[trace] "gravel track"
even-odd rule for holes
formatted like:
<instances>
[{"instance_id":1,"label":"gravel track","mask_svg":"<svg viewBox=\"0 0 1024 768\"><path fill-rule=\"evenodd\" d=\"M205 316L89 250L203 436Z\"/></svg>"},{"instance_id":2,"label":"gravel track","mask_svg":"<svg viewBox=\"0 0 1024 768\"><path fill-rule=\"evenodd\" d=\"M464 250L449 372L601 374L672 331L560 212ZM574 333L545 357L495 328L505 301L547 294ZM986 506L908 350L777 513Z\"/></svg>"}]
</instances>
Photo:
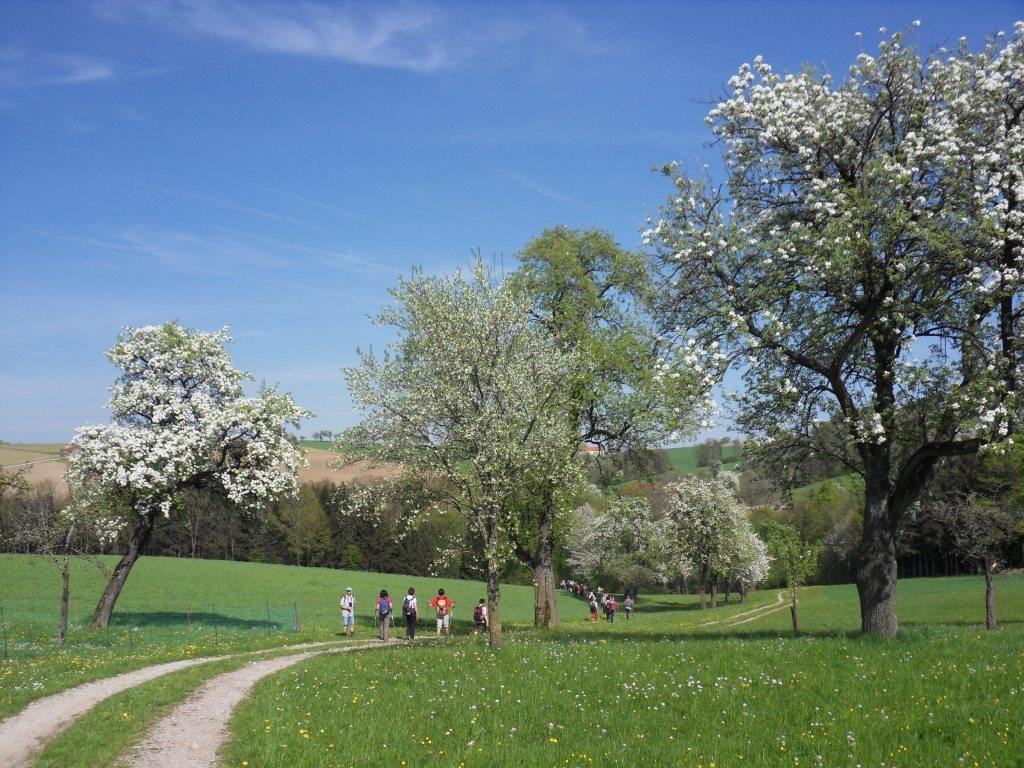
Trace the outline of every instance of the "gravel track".
<instances>
[{"instance_id":1,"label":"gravel track","mask_svg":"<svg viewBox=\"0 0 1024 768\"><path fill-rule=\"evenodd\" d=\"M132 749L129 763L135 768L207 768L218 765L218 752L228 739L227 724L236 707L250 692L255 684L265 677L308 659L326 653L337 653L383 646L380 642L309 652L252 662L240 669L221 674L209 680L192 695L151 728L142 742Z\"/></svg>"},{"instance_id":2,"label":"gravel track","mask_svg":"<svg viewBox=\"0 0 1024 768\"><path fill-rule=\"evenodd\" d=\"M4 768L25 768L31 764L34 754L49 740L73 724L76 719L109 696L167 674L196 665L241 656L292 650L296 651L338 644L334 641L315 643L307 643L224 655L185 659L150 666L83 684L67 690L41 698L27 705L24 709L0 722L0 765Z\"/></svg>"}]
</instances>

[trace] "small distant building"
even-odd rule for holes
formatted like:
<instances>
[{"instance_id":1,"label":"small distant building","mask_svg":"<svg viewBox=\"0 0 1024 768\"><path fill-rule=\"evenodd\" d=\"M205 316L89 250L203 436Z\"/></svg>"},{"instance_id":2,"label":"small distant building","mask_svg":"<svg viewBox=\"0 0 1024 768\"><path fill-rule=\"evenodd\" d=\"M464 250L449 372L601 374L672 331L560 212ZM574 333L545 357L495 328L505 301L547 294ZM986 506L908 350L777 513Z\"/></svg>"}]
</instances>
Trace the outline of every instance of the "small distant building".
<instances>
[{"instance_id":1,"label":"small distant building","mask_svg":"<svg viewBox=\"0 0 1024 768\"><path fill-rule=\"evenodd\" d=\"M591 443L583 443L580 449L581 453L591 456L597 456L604 452L602 446Z\"/></svg>"}]
</instances>

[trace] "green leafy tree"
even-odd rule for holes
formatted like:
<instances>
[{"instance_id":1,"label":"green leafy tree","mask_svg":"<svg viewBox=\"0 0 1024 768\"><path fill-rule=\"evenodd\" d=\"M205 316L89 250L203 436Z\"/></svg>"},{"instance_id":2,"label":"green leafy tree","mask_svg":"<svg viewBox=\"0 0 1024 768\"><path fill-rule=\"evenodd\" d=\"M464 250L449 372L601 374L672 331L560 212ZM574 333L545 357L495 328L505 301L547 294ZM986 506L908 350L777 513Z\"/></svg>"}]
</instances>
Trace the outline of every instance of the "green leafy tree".
<instances>
[{"instance_id":1,"label":"green leafy tree","mask_svg":"<svg viewBox=\"0 0 1024 768\"><path fill-rule=\"evenodd\" d=\"M790 592L792 625L794 634L798 634L798 588L803 585L816 573L821 546L817 543L806 543L802 541L797 530L792 526L772 521L767 521L760 526L759 534L766 544L770 555L781 568L787 586Z\"/></svg>"},{"instance_id":2,"label":"green leafy tree","mask_svg":"<svg viewBox=\"0 0 1024 768\"><path fill-rule=\"evenodd\" d=\"M580 374L566 384L564 395L569 416L577 431L569 450L575 454L583 443L594 444L625 459L640 455L672 433L688 431L702 421L704 398L715 378L714 369L700 370L682 352L659 338L646 308L649 278L640 255L623 249L608 232L557 227L543 231L517 255L523 266L511 277L532 300L531 317L552 338L557 347L578 359ZM558 625L556 583L552 567L556 530L574 505L556 485L546 482L522 492L516 509L521 519L517 555L532 570L535 589L535 626L550 627Z\"/></svg>"},{"instance_id":3,"label":"green leafy tree","mask_svg":"<svg viewBox=\"0 0 1024 768\"><path fill-rule=\"evenodd\" d=\"M1017 23L1011 40L997 35L983 52L937 52L923 61L900 33L882 41L878 55L860 54L843 83L810 69L780 76L760 56L730 79L728 97L709 112L708 122L722 149L727 180L719 186L705 174L687 174L674 164L663 169L675 187L659 221L644 234L663 285L658 302L666 329L695 333L706 345L721 343L745 372L746 394L737 400L740 427L759 438L763 463L791 467L811 455L831 457L864 477L865 498L856 577L864 632L896 635L896 543L901 522L944 457L968 454L1004 437L1024 410L1021 352L1024 262L1024 23Z\"/></svg>"}]
</instances>

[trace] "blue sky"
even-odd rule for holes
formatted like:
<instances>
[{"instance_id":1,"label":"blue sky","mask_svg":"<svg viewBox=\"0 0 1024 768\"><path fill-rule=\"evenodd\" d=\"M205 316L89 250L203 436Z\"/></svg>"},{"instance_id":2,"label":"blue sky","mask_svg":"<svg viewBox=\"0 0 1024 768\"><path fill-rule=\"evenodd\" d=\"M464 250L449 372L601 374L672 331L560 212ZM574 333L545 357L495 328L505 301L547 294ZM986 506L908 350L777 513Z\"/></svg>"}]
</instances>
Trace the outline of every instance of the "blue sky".
<instances>
[{"instance_id":1,"label":"blue sky","mask_svg":"<svg viewBox=\"0 0 1024 768\"><path fill-rule=\"evenodd\" d=\"M172 320L207 330L232 325L234 361L259 379L278 384L319 415L301 431L346 427L356 421L338 368L353 361L355 346L386 343L388 336L365 320L387 299L386 288L415 265L437 273L468 263L475 251L513 267L515 252L544 228L558 224L609 229L628 247L637 247L644 219L669 190L650 166L673 160L700 162L708 154L703 114L737 66L761 53L778 70L823 63L840 76L859 51L858 30L874 48L881 25L897 30L920 18L919 40L926 47L967 36L975 44L1024 15L1022 2L443 3L299 3L151 0L58 3L27 0L0 4L0 440L65 441L81 423L106 421L106 389L118 373L103 357L121 327Z\"/></svg>"}]
</instances>

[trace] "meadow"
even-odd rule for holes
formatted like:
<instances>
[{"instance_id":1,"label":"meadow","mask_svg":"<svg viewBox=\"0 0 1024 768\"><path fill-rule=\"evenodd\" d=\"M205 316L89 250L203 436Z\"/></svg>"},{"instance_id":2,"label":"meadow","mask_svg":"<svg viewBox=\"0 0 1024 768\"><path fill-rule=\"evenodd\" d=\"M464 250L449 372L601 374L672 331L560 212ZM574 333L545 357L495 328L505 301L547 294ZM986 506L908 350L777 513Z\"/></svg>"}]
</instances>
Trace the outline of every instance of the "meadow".
<instances>
[{"instance_id":1,"label":"meadow","mask_svg":"<svg viewBox=\"0 0 1024 768\"><path fill-rule=\"evenodd\" d=\"M381 589L402 596L411 585L428 601L442 585L456 602L455 621L459 632L471 626L471 606L485 594L483 583L279 565L154 557L142 557L135 566L118 601L110 629L88 630L87 625L106 580L97 567L78 559L72 562L69 642L62 648L53 642L59 615L59 572L43 557L0 554L0 609L3 613L8 662L0 649L0 719L34 698L83 682L152 663L312 641L339 639L340 625L338 601L346 586L352 586L357 599L358 631L364 636L372 631L372 603ZM507 586L503 590L506 620L526 624L532 622L533 596L531 587ZM583 612L583 606L563 595L565 609ZM116 564L116 556L98 558L108 568ZM295 631L294 618L297 613L301 630Z\"/></svg>"},{"instance_id":2,"label":"meadow","mask_svg":"<svg viewBox=\"0 0 1024 768\"><path fill-rule=\"evenodd\" d=\"M993 634L982 630L981 580L974 578L914 580L900 583L904 629L895 641L857 636L856 594L851 586L804 589L800 608L807 633L790 636L788 609L767 612L749 623L707 622L771 603L772 593L759 593L747 606L729 605L713 613L698 610L686 596L644 598L633 621L591 624L572 618L555 634L513 630L503 651L493 655L475 638L438 647L388 650L388 660L372 655L315 658L263 682L235 714L224 764L236 766L392 766L396 765L507 766L663 765L668 766L909 766L936 765L1018 766L1024 751L1024 581L1019 575L999 579L1004 627Z\"/></svg>"},{"instance_id":3,"label":"meadow","mask_svg":"<svg viewBox=\"0 0 1024 768\"><path fill-rule=\"evenodd\" d=\"M0 556L0 592L11 642L33 646L0 665L0 718L45 693L149 663L315 640L338 640L337 599L347 585L355 589L363 639L370 633L371 600L382 587L401 595L410 584L427 599L442 585L457 600L455 637L408 647L403 643L376 652L316 657L264 680L236 712L223 764L235 766L463 765L470 766L639 765L721 766L744 765L1017 765L1024 750L1024 577L1010 574L996 579L1001 628L993 633L983 631L983 582L977 577L905 580L900 583L901 636L893 640L859 637L856 591L850 586L809 587L801 590L801 637L791 636L788 608L771 589L711 611L702 611L690 595L642 595L633 621L589 623L583 602L561 595L562 627L547 634L532 630L532 588L513 586L503 588L507 644L495 655L470 631L469 608L483 593L480 583L259 564L161 558L141 558L117 606L122 612L105 645L95 632L75 628L63 650L52 644L53 604L57 572L40 557ZM238 658L204 664L141 685L105 701L46 748L36 765L108 766L159 717L212 676L242 664ZM298 607L303 628L244 626L216 633L186 624L187 607L231 615L232 609L265 604ZM102 587L102 575L85 563L76 563L72 599L90 607ZM137 619L157 612L168 623L149 627ZM420 634L434 634L425 620Z\"/></svg>"}]
</instances>

